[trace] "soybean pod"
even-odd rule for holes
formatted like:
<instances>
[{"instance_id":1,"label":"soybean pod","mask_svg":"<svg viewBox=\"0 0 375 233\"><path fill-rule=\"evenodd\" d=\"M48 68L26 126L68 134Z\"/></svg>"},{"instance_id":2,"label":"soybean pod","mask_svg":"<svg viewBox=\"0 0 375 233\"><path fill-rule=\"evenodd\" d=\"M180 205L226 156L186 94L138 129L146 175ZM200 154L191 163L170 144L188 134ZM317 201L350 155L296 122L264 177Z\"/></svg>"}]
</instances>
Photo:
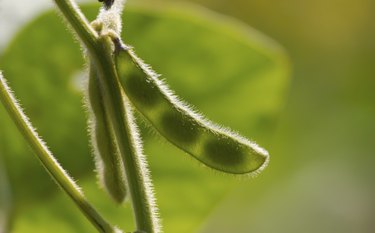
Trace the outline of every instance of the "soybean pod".
<instances>
[{"instance_id":1,"label":"soybean pod","mask_svg":"<svg viewBox=\"0 0 375 233\"><path fill-rule=\"evenodd\" d=\"M207 166L223 172L235 174L251 174L258 173L267 165L269 157L268 152L249 140L229 130L214 124L206 119L202 116L194 111L186 104L179 100L176 96L158 76L140 59L135 54L131 48L121 45L115 55L116 61L117 71L119 75L120 81L125 93L137 109L153 126L158 132L174 145L186 152Z\"/></svg>"},{"instance_id":2,"label":"soybean pod","mask_svg":"<svg viewBox=\"0 0 375 233\"><path fill-rule=\"evenodd\" d=\"M114 135L114 133L107 116L100 85L99 86L98 73L93 63L90 65L88 87L88 100L91 111L89 111L91 116L91 126L90 133L95 155L96 164L96 168L101 185L105 188L108 193L116 202L121 203L123 202L126 196L126 190L125 173L121 157L119 153Z\"/></svg>"}]
</instances>

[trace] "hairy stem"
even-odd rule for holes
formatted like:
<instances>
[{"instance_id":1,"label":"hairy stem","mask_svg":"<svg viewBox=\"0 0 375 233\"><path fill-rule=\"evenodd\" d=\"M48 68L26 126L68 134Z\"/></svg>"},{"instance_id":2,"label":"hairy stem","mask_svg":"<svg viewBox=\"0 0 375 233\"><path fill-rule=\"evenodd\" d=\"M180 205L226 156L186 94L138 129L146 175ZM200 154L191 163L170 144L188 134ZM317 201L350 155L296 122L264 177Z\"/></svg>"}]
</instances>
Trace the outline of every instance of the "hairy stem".
<instances>
[{"instance_id":1,"label":"hairy stem","mask_svg":"<svg viewBox=\"0 0 375 233\"><path fill-rule=\"evenodd\" d=\"M159 232L156 215L156 211L152 201L153 199L151 188L149 183L146 169L137 150L136 139L132 120L132 114L130 109L125 109L125 105L126 101L119 83L116 70L114 65L113 52L111 45L111 38L107 36L98 36L96 32L91 28L77 6L70 0L54 0L61 11L88 50L89 56L97 67L99 73L101 73L99 81L103 88L104 100L108 108L112 126L115 131L115 135L124 163L126 173L126 177L136 221L137 231L151 233L155 233ZM121 10L121 4L125 1L121 0L116 7Z\"/></svg>"},{"instance_id":2,"label":"hairy stem","mask_svg":"<svg viewBox=\"0 0 375 233\"><path fill-rule=\"evenodd\" d=\"M137 132L135 131L132 112L128 101L122 92L113 60L113 54L111 49L112 41L110 37L106 36L100 37L101 43L101 54L105 55L98 60L94 57L94 61L99 69L101 81L99 80L103 88L104 100L109 110L112 126L115 130L115 134L118 142L120 151L123 157L129 191L136 220L137 230L149 233L155 233L159 231L156 214L156 208L153 203L153 196L148 179L148 173L142 161L142 155L138 147L140 147Z\"/></svg>"},{"instance_id":3,"label":"hairy stem","mask_svg":"<svg viewBox=\"0 0 375 233\"><path fill-rule=\"evenodd\" d=\"M71 26L80 39L89 51L94 51L97 46L97 40L98 36L96 32L90 25L88 21L78 7L74 1L70 0L53 0L65 18Z\"/></svg>"},{"instance_id":4,"label":"hairy stem","mask_svg":"<svg viewBox=\"0 0 375 233\"><path fill-rule=\"evenodd\" d=\"M21 109L6 82L1 73L0 74L0 100L22 135L29 144L36 155L46 169L56 182L68 195L76 204L82 212L88 219L100 232L109 233L118 231L107 222L92 206L87 200L77 185L61 166L33 128L28 119Z\"/></svg>"}]
</instances>

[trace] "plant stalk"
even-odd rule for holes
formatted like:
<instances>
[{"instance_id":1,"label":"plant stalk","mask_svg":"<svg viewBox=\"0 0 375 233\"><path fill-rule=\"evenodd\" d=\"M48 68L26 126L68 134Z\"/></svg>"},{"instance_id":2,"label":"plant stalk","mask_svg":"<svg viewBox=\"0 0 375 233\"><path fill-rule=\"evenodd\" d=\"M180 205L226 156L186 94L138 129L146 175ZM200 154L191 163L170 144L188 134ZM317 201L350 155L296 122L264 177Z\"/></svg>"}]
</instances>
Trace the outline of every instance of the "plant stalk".
<instances>
[{"instance_id":1,"label":"plant stalk","mask_svg":"<svg viewBox=\"0 0 375 233\"><path fill-rule=\"evenodd\" d=\"M97 46L97 42L98 36L96 32L90 25L88 21L80 10L76 3L71 0L53 0L65 18L71 26L78 37L82 42L82 43L88 50L92 52L96 50Z\"/></svg>"},{"instance_id":2,"label":"plant stalk","mask_svg":"<svg viewBox=\"0 0 375 233\"><path fill-rule=\"evenodd\" d=\"M117 75L114 63L111 38L107 36L98 36L97 34L88 23L86 19L72 0L54 0L61 11L74 30L87 48L89 56L93 61L100 73L100 83L103 87L104 96L104 100L108 108L112 126L115 131L115 135L124 164L126 173L126 177L130 194L138 232L157 233L159 230L152 201L153 197L147 179L147 171L140 157L137 153L135 133L131 126L134 122L130 119L132 115L129 103L127 109L125 108L126 98L123 94Z\"/></svg>"},{"instance_id":3,"label":"plant stalk","mask_svg":"<svg viewBox=\"0 0 375 233\"><path fill-rule=\"evenodd\" d=\"M33 128L27 117L17 103L17 102L1 73L0 74L0 100L15 124L36 155L48 172L56 182L68 195L76 204L89 221L97 228L99 232L108 233L116 232L117 230L108 223L92 206L87 200L76 183L73 180L65 171L54 157L45 144L40 138L37 133Z\"/></svg>"},{"instance_id":4,"label":"plant stalk","mask_svg":"<svg viewBox=\"0 0 375 233\"><path fill-rule=\"evenodd\" d=\"M103 87L104 96L104 100L108 108L113 129L114 129L120 151L123 157L127 181L138 231L150 233L155 233L159 230L152 202L153 198L147 178L147 171L143 163L141 156L140 151L137 151L138 143L137 132L135 132L132 112L131 107L127 98L123 93L117 75L113 59L113 53L111 49L112 40L109 36L99 37L102 45L100 53L105 55L101 56L99 60L93 59L101 73L99 81Z\"/></svg>"}]
</instances>

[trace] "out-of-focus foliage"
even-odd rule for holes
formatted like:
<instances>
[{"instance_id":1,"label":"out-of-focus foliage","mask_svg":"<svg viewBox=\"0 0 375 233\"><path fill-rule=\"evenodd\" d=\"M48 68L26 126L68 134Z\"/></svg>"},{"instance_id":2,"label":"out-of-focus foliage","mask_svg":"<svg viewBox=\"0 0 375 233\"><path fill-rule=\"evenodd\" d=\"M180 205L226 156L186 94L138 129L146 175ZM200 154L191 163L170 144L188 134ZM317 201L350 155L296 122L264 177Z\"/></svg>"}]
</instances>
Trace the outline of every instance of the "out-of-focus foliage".
<instances>
[{"instance_id":1,"label":"out-of-focus foliage","mask_svg":"<svg viewBox=\"0 0 375 233\"><path fill-rule=\"evenodd\" d=\"M288 84L289 64L284 52L274 42L257 32L239 23L204 10L183 5L182 7L163 5L159 10L150 7L128 7L124 15L125 28L122 36L126 43L133 45L140 56L165 78L167 83L184 99L192 104L214 121L233 128L246 136L258 139L259 144L270 144L267 138L275 128L278 116L284 101L285 91ZM93 167L85 125L85 114L82 108L82 84L85 78L84 62L79 47L54 12L48 12L32 22L19 33L0 58L0 66L33 123L62 164L81 184L90 200L112 221L127 230L133 225L129 206L122 207L114 206L95 185ZM154 181L165 232L194 232L230 190L239 184L251 183L250 179L239 182L233 176L224 176L200 167L190 158L146 129L142 130L146 143L145 147ZM65 195L60 192L34 157L4 111L0 107L0 154L5 157L14 191L18 218L15 223L15 232L40 233L56 231L63 232L93 232L92 228ZM90 19L94 19L98 9L98 5L84 8Z\"/></svg>"},{"instance_id":2,"label":"out-of-focus foliage","mask_svg":"<svg viewBox=\"0 0 375 233\"><path fill-rule=\"evenodd\" d=\"M235 16L274 38L285 47L293 62L293 74L290 92L277 132L271 145L271 163L265 174L227 199L206 225L201 232L274 233L286 233L309 232L330 233L334 232L347 233L371 233L375 231L375 224L373 220L375 215L375 171L374 167L375 161L375 90L375 0L309 0L305 1L291 0L257 0L247 1L239 0L227 1L205 0L194 0L220 12ZM259 195L255 198L251 197L255 189ZM225 216L231 216L231 221L227 221Z\"/></svg>"},{"instance_id":3,"label":"out-of-focus foliage","mask_svg":"<svg viewBox=\"0 0 375 233\"><path fill-rule=\"evenodd\" d=\"M12 214L11 211L12 209L11 204L12 206L12 201L8 178L6 172L5 165L0 156L0 230L7 229L8 229L11 222L11 218Z\"/></svg>"}]
</instances>

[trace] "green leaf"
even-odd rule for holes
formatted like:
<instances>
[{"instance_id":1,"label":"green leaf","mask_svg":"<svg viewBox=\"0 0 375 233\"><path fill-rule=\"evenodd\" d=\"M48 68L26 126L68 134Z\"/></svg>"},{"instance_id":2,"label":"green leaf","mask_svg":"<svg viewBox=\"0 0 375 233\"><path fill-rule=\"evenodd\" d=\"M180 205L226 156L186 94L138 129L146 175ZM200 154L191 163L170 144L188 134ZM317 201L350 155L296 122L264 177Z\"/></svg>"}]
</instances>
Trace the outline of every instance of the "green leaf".
<instances>
[{"instance_id":1,"label":"green leaf","mask_svg":"<svg viewBox=\"0 0 375 233\"><path fill-rule=\"evenodd\" d=\"M159 9L138 5L127 7L124 16L124 31L122 36L125 42L134 46L138 55L146 60L166 81L176 93L214 121L232 128L246 136L250 136L261 144L268 144L267 139L274 128L288 82L289 64L284 52L277 44L258 32L236 21L190 5L166 5ZM84 62L78 45L55 12L47 12L27 25L14 39L7 49L0 57L0 66L31 120L59 160L72 176L78 178L90 200L107 216L121 227L130 226L131 218L129 206L119 208L112 205L94 185L94 166L88 143L85 114L82 105L81 83L84 70ZM144 130L145 152L149 159L165 232L194 232L219 201L239 182L228 176L220 176L199 167L195 161L187 159L181 152L160 138ZM64 194L60 192L36 160L2 108L0 106L0 153L4 155L14 189L18 212L18 219L15 224L15 233L29 231L50 232L57 227L63 232L92 232L93 230ZM92 21L98 10L97 5L84 7L84 11Z\"/></svg>"},{"instance_id":2,"label":"green leaf","mask_svg":"<svg viewBox=\"0 0 375 233\"><path fill-rule=\"evenodd\" d=\"M8 177L3 160L3 159L0 155L0 232L6 233L9 229L11 224L12 218L12 200L10 186L8 181Z\"/></svg>"}]
</instances>

